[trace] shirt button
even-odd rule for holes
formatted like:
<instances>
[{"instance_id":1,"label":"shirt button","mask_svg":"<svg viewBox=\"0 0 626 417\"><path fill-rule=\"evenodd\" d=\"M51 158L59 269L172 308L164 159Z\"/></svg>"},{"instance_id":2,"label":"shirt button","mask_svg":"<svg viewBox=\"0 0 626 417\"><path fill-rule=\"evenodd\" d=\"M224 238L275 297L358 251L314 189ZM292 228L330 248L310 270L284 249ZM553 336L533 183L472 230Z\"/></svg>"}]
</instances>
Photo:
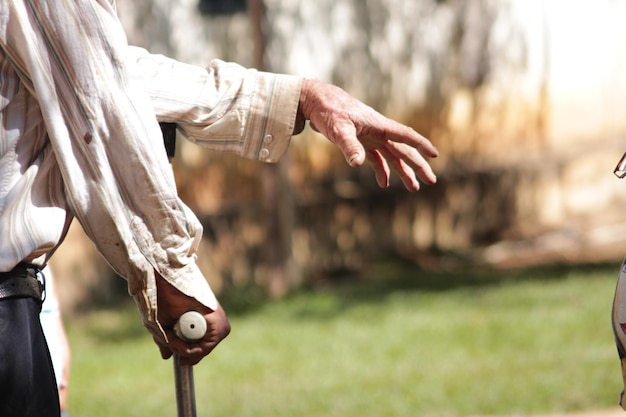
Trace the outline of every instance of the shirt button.
<instances>
[{"instance_id":1,"label":"shirt button","mask_svg":"<svg viewBox=\"0 0 626 417\"><path fill-rule=\"evenodd\" d=\"M260 150L259 157L261 159L266 159L269 155L270 153L268 149L267 148L263 148Z\"/></svg>"},{"instance_id":2,"label":"shirt button","mask_svg":"<svg viewBox=\"0 0 626 417\"><path fill-rule=\"evenodd\" d=\"M264 138L264 143L270 144L273 140L273 136L271 134L267 134Z\"/></svg>"}]
</instances>

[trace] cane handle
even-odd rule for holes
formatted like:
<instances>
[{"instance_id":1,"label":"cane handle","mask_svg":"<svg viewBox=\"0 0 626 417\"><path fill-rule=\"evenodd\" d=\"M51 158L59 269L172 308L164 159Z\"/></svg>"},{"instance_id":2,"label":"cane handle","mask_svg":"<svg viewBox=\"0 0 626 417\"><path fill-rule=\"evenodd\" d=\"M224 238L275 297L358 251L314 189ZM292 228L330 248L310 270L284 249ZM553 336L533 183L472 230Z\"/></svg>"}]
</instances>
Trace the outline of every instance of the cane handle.
<instances>
[{"instance_id":1,"label":"cane handle","mask_svg":"<svg viewBox=\"0 0 626 417\"><path fill-rule=\"evenodd\" d=\"M189 311L180 316L180 317L174 328L177 337L187 342L196 342L203 338L207 330L207 323L204 317L201 313L194 311Z\"/></svg>"}]
</instances>

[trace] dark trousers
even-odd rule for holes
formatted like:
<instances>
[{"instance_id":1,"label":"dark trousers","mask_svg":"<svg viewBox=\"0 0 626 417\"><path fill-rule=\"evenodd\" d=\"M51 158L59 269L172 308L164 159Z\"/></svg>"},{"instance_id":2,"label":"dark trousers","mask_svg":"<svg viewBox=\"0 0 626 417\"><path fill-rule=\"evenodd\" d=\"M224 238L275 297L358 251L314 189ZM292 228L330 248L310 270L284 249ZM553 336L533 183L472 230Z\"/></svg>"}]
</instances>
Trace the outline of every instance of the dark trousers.
<instances>
[{"instance_id":1,"label":"dark trousers","mask_svg":"<svg viewBox=\"0 0 626 417\"><path fill-rule=\"evenodd\" d=\"M49 352L40 323L39 316L41 308L41 302L31 297L0 299L0 417L60 417L59 401L55 377Z\"/></svg>"}]
</instances>

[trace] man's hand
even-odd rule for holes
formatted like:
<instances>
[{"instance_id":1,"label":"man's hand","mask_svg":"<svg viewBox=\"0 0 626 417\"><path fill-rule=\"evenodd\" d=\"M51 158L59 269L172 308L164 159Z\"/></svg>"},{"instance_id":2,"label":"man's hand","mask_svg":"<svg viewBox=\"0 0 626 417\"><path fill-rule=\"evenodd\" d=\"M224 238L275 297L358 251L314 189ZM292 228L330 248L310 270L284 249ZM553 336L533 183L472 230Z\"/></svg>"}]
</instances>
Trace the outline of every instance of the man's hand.
<instances>
[{"instance_id":1,"label":"man's hand","mask_svg":"<svg viewBox=\"0 0 626 417\"><path fill-rule=\"evenodd\" d=\"M435 184L436 177L425 157L437 157L438 152L431 142L407 126L387 118L350 95L340 88L323 82L308 80L304 80L300 97L299 118L294 133L298 133L303 127L304 120L309 120L312 127L325 136L341 150L347 162L354 167L362 165L366 159L370 162L379 185L384 188L389 185L390 171L397 172L408 191L419 191L418 178L426 184Z\"/></svg>"},{"instance_id":2,"label":"man's hand","mask_svg":"<svg viewBox=\"0 0 626 417\"><path fill-rule=\"evenodd\" d=\"M220 304L214 312L194 299L183 294L161 277L156 276L157 290L158 319L166 333L169 343L165 346L155 338L164 360L176 353L179 357L180 365L194 365L211 352L230 332L230 325L225 313ZM178 338L174 331L174 326L180 316L189 311L196 311L202 314L207 322L207 332L201 341L188 343Z\"/></svg>"}]
</instances>

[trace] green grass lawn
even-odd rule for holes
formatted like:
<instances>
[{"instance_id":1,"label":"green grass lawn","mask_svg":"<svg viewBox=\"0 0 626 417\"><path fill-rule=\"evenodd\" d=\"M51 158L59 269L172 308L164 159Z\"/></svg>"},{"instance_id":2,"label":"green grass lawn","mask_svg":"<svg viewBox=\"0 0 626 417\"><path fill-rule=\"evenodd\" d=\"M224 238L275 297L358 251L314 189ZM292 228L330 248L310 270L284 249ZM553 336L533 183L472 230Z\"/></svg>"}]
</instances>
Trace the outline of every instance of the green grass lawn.
<instances>
[{"instance_id":1,"label":"green grass lawn","mask_svg":"<svg viewBox=\"0 0 626 417\"><path fill-rule=\"evenodd\" d=\"M434 274L396 265L378 265L363 279L337 287L304 291L279 302L249 305L224 302L232 323L232 333L216 351L194 368L198 416L263 417L295 416L302 417L427 416L518 415L615 407L621 386L621 375L610 324L610 309L619 263L609 267L553 268L522 272ZM121 312L101 311L67 322L73 351L70 409L71 416L148 416L176 416L172 362L161 360L156 347L132 307Z\"/></svg>"}]
</instances>

